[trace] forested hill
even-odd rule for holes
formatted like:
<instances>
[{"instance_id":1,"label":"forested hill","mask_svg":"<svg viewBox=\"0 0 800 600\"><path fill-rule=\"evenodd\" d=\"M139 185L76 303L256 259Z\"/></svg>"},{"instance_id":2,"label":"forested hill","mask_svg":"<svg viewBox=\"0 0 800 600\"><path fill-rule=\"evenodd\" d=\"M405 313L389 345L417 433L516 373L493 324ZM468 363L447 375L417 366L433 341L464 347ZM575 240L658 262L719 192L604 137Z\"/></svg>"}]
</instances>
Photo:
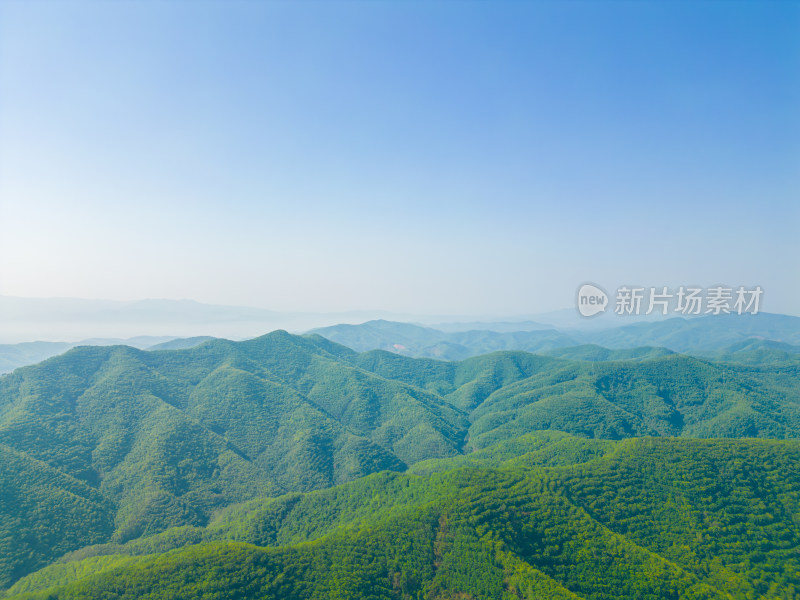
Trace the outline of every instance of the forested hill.
<instances>
[{"instance_id":1,"label":"forested hill","mask_svg":"<svg viewBox=\"0 0 800 600\"><path fill-rule=\"evenodd\" d=\"M459 456L535 430L555 429L589 438L615 439L644 436L795 438L800 435L800 375L796 366L750 367L714 363L675 354L624 361L581 361L516 352L500 352L456 362L413 359L382 351L358 353L317 336L295 336L279 331L245 342L212 340L190 349L145 352L128 347L82 347L0 378L0 482L0 585L7 585L65 553L90 544L128 541L178 526L205 526L218 509L253 498L321 489L385 470L402 471L423 461Z\"/></svg>"},{"instance_id":2,"label":"forested hill","mask_svg":"<svg viewBox=\"0 0 800 600\"><path fill-rule=\"evenodd\" d=\"M377 320L355 325L343 324L316 329L311 331L359 351L381 349L409 356L458 360L495 351L512 350L547 353L589 344L609 349L630 351L642 347L652 347L698 356L725 356L738 362L761 362L800 356L800 317L766 313L752 315L707 315L689 318L675 317L657 321L647 321L600 329L584 328L557 329L540 326L531 329L524 323L519 324L519 330L510 330L509 324L503 324L497 331L491 323L476 323L469 330L447 331L407 323Z\"/></svg>"},{"instance_id":3,"label":"forested hill","mask_svg":"<svg viewBox=\"0 0 800 600\"><path fill-rule=\"evenodd\" d=\"M147 598L154 600L221 600L259 598L279 600L338 599L399 600L406 598L496 600L695 600L796 599L800 591L800 525L800 443L796 441L741 440L637 439L615 442L580 439L554 432L540 432L502 443L468 457L428 462L422 476L384 472L324 491L254 501L222 511L206 528L182 527L120 545L110 544L84 549L18 582L8 593L15 599L128 600Z\"/></svg>"}]
</instances>

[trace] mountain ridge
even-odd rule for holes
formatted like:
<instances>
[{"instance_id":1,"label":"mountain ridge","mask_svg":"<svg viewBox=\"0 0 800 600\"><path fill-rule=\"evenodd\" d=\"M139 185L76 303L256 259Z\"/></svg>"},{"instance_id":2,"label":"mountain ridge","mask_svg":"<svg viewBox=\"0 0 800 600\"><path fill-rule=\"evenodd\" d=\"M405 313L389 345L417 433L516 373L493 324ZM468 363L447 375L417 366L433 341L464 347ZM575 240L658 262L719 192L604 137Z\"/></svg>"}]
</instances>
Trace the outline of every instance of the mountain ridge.
<instances>
[{"instance_id":1,"label":"mountain ridge","mask_svg":"<svg viewBox=\"0 0 800 600\"><path fill-rule=\"evenodd\" d=\"M800 587L795 549L800 541L795 515L800 497L800 441L637 438L614 442L594 442L595 455L582 455L587 441L557 432L534 432L475 453L471 466L458 459L444 459L435 471L420 475L382 472L330 489L255 501L227 508L204 528L180 528L120 545L95 546L73 554L13 585L6 597L33 600L53 597L74 599L137 598L191 598L202 592L209 599L258 597L291 599L336 597L381 599L471 597L476 599L545 598L589 600L654 598L708 600L759 598L790 599ZM769 464L768 477L758 466Z\"/></svg>"},{"instance_id":2,"label":"mountain ridge","mask_svg":"<svg viewBox=\"0 0 800 600\"><path fill-rule=\"evenodd\" d=\"M19 477L42 478L53 469L101 494L103 501L91 508L103 533L107 541L124 542L178 526L204 526L220 508L258 497L325 488L384 470L404 471L424 461L462 456L535 430L556 429L591 439L661 436L793 438L800 436L800 371L791 365L758 366L717 363L676 354L617 361L584 361L512 351L497 352L456 362L410 358L381 350L360 353L315 335L300 336L278 331L248 341L208 340L190 349L145 351L125 346L80 347L0 378L0 443L22 457ZM0 538L11 544L0 556L0 582L9 584L24 562L29 570L53 559L46 547L44 523L57 522L55 507L44 510L20 545L10 533L19 516L12 505L0 517ZM99 541L85 532L63 533L75 543L67 551Z\"/></svg>"}]
</instances>

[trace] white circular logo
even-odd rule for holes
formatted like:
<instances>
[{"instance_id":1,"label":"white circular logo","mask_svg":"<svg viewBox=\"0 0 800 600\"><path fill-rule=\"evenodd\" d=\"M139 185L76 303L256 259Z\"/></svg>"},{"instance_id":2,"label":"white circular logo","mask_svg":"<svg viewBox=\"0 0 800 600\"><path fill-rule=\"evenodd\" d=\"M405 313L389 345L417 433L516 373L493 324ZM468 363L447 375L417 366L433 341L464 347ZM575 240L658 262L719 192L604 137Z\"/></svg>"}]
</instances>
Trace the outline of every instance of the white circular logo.
<instances>
[{"instance_id":1,"label":"white circular logo","mask_svg":"<svg viewBox=\"0 0 800 600\"><path fill-rule=\"evenodd\" d=\"M590 317L605 311L608 304L608 297L604 290L593 284L586 283L579 288L577 296L577 308L581 315L585 317Z\"/></svg>"}]
</instances>

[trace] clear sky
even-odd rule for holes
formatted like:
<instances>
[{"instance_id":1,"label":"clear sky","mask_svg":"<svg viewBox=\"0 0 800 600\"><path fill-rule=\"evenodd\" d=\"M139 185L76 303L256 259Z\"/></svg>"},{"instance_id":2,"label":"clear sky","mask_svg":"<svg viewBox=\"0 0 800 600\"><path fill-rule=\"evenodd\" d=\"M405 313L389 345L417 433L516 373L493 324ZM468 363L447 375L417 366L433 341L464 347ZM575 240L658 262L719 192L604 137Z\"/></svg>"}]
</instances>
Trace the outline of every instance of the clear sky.
<instances>
[{"instance_id":1,"label":"clear sky","mask_svg":"<svg viewBox=\"0 0 800 600\"><path fill-rule=\"evenodd\" d=\"M800 2L544 2L261 2L0 0L0 295L120 299L182 298L283 310L328 311L371 309L417 313L521 315L571 306L579 283L663 285L762 285L766 311L800 313Z\"/></svg>"}]
</instances>

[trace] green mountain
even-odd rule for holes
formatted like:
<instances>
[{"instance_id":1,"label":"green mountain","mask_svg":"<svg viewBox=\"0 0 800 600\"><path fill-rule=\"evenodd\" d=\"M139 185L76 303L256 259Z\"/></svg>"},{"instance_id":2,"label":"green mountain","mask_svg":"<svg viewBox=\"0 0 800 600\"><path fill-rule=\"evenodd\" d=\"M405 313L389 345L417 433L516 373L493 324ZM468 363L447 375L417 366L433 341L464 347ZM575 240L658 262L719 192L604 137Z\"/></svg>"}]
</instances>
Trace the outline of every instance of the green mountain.
<instances>
[{"instance_id":1,"label":"green mountain","mask_svg":"<svg viewBox=\"0 0 800 600\"><path fill-rule=\"evenodd\" d=\"M109 539L123 541L180 524L202 525L217 508L257 496L325 487L383 469L399 469L423 457L457 455L466 427L466 417L427 392L350 367L323 348L331 344L320 338L320 343L279 332L241 344L221 341L209 342L191 350L145 352L126 347L82 347L0 379L0 442L29 459L31 464L47 466L99 492L107 501L101 521L114 523ZM19 556L39 566L54 555L40 536L21 539L0 557L0 582L10 582ZM2 524L2 535L14 536L15 519Z\"/></svg>"},{"instance_id":2,"label":"green mountain","mask_svg":"<svg viewBox=\"0 0 800 600\"><path fill-rule=\"evenodd\" d=\"M665 347L676 352L695 354L702 352L721 350L731 345L755 339L776 341L795 345L800 344L800 317L766 313L738 315L734 314L688 318L673 318L661 321L637 323L612 329L594 332L581 332L578 336L582 342L598 344L605 347L617 349L645 346Z\"/></svg>"},{"instance_id":3,"label":"green mountain","mask_svg":"<svg viewBox=\"0 0 800 600\"><path fill-rule=\"evenodd\" d=\"M576 339L553 329L545 329L510 331L475 330L446 332L417 325L380 320L375 320L358 325L339 325L312 330L310 333L319 335L360 352L378 349L395 352L405 356L435 358L445 360L462 360L469 357L495 351L510 350L537 351L576 345ZM525 322L521 327L530 327L530 322Z\"/></svg>"},{"instance_id":4,"label":"green mountain","mask_svg":"<svg viewBox=\"0 0 800 600\"><path fill-rule=\"evenodd\" d=\"M593 344L582 344L582 345L559 348L542 352L544 355L575 360L598 361L641 360L661 357L674 354L670 349L646 346L622 349L611 349Z\"/></svg>"},{"instance_id":5,"label":"green mountain","mask_svg":"<svg viewBox=\"0 0 800 600\"><path fill-rule=\"evenodd\" d=\"M110 339L104 338L88 339L77 343L36 341L13 344L0 344L0 375L10 372L19 367L35 364L80 345L106 346L113 345L126 345L142 349L174 348L189 347L211 338L174 339L169 337L139 336L134 338L122 339Z\"/></svg>"},{"instance_id":6,"label":"green mountain","mask_svg":"<svg viewBox=\"0 0 800 600\"><path fill-rule=\"evenodd\" d=\"M184 527L119 545L89 547L15 583L7 597L22 599L215 599L252 598L296 599L349 598L385 599L422 598L621 600L695 600L794 599L800 591L800 441L635 439L618 442L584 440L555 432L541 432L504 442L469 456L428 462L423 474L381 473L323 491L256 500L222 511L206 527Z\"/></svg>"},{"instance_id":7,"label":"green mountain","mask_svg":"<svg viewBox=\"0 0 800 600\"><path fill-rule=\"evenodd\" d=\"M216 339L216 338L209 336L194 336L196 337L182 338L177 338L148 347L147 350L168 350L187 349L192 348L202 343Z\"/></svg>"},{"instance_id":8,"label":"green mountain","mask_svg":"<svg viewBox=\"0 0 800 600\"><path fill-rule=\"evenodd\" d=\"M107 541L114 530L113 502L92 486L25 454L0 444L0 554L0 572L3 584L13 581L72 549Z\"/></svg>"},{"instance_id":9,"label":"green mountain","mask_svg":"<svg viewBox=\"0 0 800 600\"><path fill-rule=\"evenodd\" d=\"M560 330L538 327L532 330L528 322L521 322L517 331L510 330L513 324L503 323L497 332L487 324L484 330L455 331L442 324L446 331L410 324L378 320L356 325L337 325L311 331L360 352L378 349L393 352L407 356L459 360L495 351L516 350L548 354L563 349L589 344L615 350L629 350L646 347L712 358L732 347L768 341L783 343L792 352L800 343L800 318L766 313L754 315L728 315L673 318L657 321L640 322L601 330L581 329ZM731 360L753 364L774 361L776 356L747 356L741 354ZM567 353L565 357L592 360L608 360L608 358L584 357Z\"/></svg>"},{"instance_id":10,"label":"green mountain","mask_svg":"<svg viewBox=\"0 0 800 600\"><path fill-rule=\"evenodd\" d=\"M757 338L749 338L719 350L700 353L696 353L701 357L716 361L753 365L788 365L800 362L800 345L794 345L776 341Z\"/></svg>"},{"instance_id":11,"label":"green mountain","mask_svg":"<svg viewBox=\"0 0 800 600\"><path fill-rule=\"evenodd\" d=\"M800 427L800 371L797 366L757 367L717 364L686 356L673 354L654 359L618 362L571 361L517 352L495 353L454 363L420 359L412 360L386 352L375 351L357 355L357 364L380 375L434 391L447 402L468 413L470 424L467 440L467 448L478 448L537 429L556 429L595 438L617 439L631 436L654 435L712 437L796 437Z\"/></svg>"},{"instance_id":12,"label":"green mountain","mask_svg":"<svg viewBox=\"0 0 800 600\"><path fill-rule=\"evenodd\" d=\"M70 349L74 345L64 342L52 342L37 341L15 344L0 344L0 374L11 372L18 367L37 363L41 361Z\"/></svg>"},{"instance_id":13,"label":"green mountain","mask_svg":"<svg viewBox=\"0 0 800 600\"><path fill-rule=\"evenodd\" d=\"M556 429L590 439L609 440L643 436L800 438L800 370L797 365L750 366L714 363L676 354L624 361L571 360L519 352L499 352L455 362L410 358L384 351L358 353L318 336L295 336L279 331L245 342L213 340L188 349L143 351L128 347L81 347L0 378L0 446L9 466L0 479L0 585L5 585L69 552L97 542L121 544L177 527L206 527L220 509L261 497L323 489L384 470L401 471L439 459L456 458L539 429Z\"/></svg>"},{"instance_id":14,"label":"green mountain","mask_svg":"<svg viewBox=\"0 0 800 600\"><path fill-rule=\"evenodd\" d=\"M0 516L0 582L6 585L66 552L100 542L122 543L178 526L204 527L219 509L254 498L321 489L383 470L402 471L423 461L459 456L538 429L558 429L589 438L617 439L645 435L714 437L797 437L800 430L800 390L797 367L753 367L717 364L679 355L619 362L574 361L519 352L500 352L456 362L408 358L381 350L359 354L318 336L298 337L279 331L244 343L216 339L187 350L142 351L127 347L80 347L35 366L23 368L0 379L0 447L15 466L1 479L8 489ZM82 515L61 524L59 514Z\"/></svg>"},{"instance_id":15,"label":"green mountain","mask_svg":"<svg viewBox=\"0 0 800 600\"><path fill-rule=\"evenodd\" d=\"M722 315L688 319L674 318L661 321L639 323L602 330L580 329L560 330L532 321L458 323L440 324L435 328L383 320L369 321L360 325L338 325L316 329L311 332L360 352L381 349L412 357L425 357L446 360L460 360L496 351L518 350L585 360L628 360L679 352L713 360L753 365L793 361L800 352L800 318L762 313L754 316ZM181 338L139 336L135 338L86 340L80 343L36 342L0 345L0 375L19 367L34 364L78 345L126 345L148 350L187 349L216 338L208 336Z\"/></svg>"}]
</instances>

